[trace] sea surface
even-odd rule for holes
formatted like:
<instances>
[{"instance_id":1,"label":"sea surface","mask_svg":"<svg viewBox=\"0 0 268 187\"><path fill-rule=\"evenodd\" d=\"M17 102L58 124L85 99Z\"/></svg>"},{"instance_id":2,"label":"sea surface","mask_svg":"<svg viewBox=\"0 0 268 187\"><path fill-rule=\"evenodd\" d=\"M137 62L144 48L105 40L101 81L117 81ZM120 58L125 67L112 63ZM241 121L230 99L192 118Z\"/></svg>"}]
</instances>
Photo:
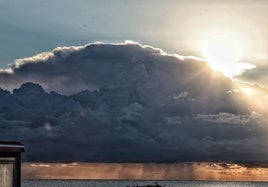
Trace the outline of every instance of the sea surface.
<instances>
[{"instance_id":1,"label":"sea surface","mask_svg":"<svg viewBox=\"0 0 268 187\"><path fill-rule=\"evenodd\" d=\"M126 187L128 184L129 186L136 185L143 185L154 184L155 181L130 180L23 180L22 183L22 187ZM268 182L225 182L205 181L156 181L157 183L166 187L268 187Z\"/></svg>"}]
</instances>

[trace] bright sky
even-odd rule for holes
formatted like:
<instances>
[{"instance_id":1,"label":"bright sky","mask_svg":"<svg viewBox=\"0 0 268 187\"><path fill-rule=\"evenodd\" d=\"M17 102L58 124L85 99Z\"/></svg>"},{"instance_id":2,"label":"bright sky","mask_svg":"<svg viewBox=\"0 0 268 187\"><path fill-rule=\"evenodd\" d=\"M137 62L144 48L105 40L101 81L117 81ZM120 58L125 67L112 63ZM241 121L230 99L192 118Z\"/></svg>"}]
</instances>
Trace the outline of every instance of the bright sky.
<instances>
[{"instance_id":1,"label":"bright sky","mask_svg":"<svg viewBox=\"0 0 268 187\"><path fill-rule=\"evenodd\" d=\"M210 60L212 67L221 71L228 76L240 74L243 69L250 69L257 66L253 72L239 77L244 80L268 85L268 78L264 69L268 68L268 20L268 0L246 0L226 1L204 0L182 0L178 1L168 0L164 1L160 0L133 1L123 0L108 1L90 0L59 0L55 1L49 0L0 0L0 67L5 68L16 59L31 56L37 53L50 50L58 46L83 45L87 43L98 41L107 42L122 42L126 40L131 40L161 48L167 52L200 57Z\"/></svg>"}]
</instances>

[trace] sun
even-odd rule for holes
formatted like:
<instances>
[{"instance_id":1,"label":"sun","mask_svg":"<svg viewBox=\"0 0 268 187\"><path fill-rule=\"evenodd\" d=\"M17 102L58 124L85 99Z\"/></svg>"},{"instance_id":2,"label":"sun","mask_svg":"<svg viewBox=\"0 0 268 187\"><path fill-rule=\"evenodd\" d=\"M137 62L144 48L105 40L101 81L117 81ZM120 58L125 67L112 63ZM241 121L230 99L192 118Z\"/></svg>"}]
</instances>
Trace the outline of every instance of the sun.
<instances>
[{"instance_id":1,"label":"sun","mask_svg":"<svg viewBox=\"0 0 268 187\"><path fill-rule=\"evenodd\" d=\"M240 40L235 37L235 35L231 36L230 34L220 32L216 33L211 34L211 32L202 42L202 52L206 59L210 65L214 70L221 71L225 76L232 77L236 75L238 75L245 71L247 69L251 69L255 67L254 65L245 62L241 62L241 59L243 59L243 52L245 51L243 48L243 44Z\"/></svg>"},{"instance_id":2,"label":"sun","mask_svg":"<svg viewBox=\"0 0 268 187\"><path fill-rule=\"evenodd\" d=\"M218 38L209 41L206 47L206 56L209 61L210 62L212 67L218 70L227 70L229 66L238 59L238 49L235 44L234 42L226 40L227 39L222 38Z\"/></svg>"}]
</instances>

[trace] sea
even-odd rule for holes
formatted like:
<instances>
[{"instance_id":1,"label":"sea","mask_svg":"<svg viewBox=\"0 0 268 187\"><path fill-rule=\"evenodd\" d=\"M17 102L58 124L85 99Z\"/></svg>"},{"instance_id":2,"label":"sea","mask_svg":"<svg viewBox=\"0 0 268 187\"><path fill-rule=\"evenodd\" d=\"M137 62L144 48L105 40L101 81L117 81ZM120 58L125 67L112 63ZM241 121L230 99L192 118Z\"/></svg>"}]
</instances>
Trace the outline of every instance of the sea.
<instances>
[{"instance_id":1,"label":"sea","mask_svg":"<svg viewBox=\"0 0 268 187\"><path fill-rule=\"evenodd\" d=\"M120 187L133 186L140 185L138 186L152 185L156 182L161 185L167 187L268 187L268 182L232 182L204 181L164 181L132 180L23 180L22 183L22 187Z\"/></svg>"}]
</instances>

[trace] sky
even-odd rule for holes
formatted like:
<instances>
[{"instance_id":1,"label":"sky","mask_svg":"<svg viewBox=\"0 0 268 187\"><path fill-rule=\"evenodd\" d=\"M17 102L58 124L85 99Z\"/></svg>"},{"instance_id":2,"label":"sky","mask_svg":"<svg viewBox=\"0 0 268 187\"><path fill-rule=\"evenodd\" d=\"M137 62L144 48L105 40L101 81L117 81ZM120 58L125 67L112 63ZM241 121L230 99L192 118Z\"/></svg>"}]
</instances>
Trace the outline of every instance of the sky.
<instances>
[{"instance_id":1,"label":"sky","mask_svg":"<svg viewBox=\"0 0 268 187\"><path fill-rule=\"evenodd\" d=\"M16 59L32 56L40 52L49 51L58 46L66 46L83 45L97 41L112 43L123 42L126 40L132 40L144 44L160 48L170 53L175 53L187 56L196 56L202 58L209 58L204 49L208 46L215 47L214 39L216 40L233 41L225 47L235 51L235 55L239 56L237 60L242 62L246 62L258 66L238 77L248 82L257 82L267 86L267 75L263 72L267 69L268 31L267 12L268 2L264 0L248 1L215 1L207 0L197 1L193 0L187 1L182 0L178 1L131 1L117 0L108 2L106 1L87 1L81 0L75 1L65 0L49 1L37 0L39 1L29 0L22 1L14 0L9 1L3 0L0 3L0 22L1 26L0 41L0 67L5 68ZM233 65L228 63L228 67Z\"/></svg>"},{"instance_id":2,"label":"sky","mask_svg":"<svg viewBox=\"0 0 268 187\"><path fill-rule=\"evenodd\" d=\"M99 162L140 163L157 162L162 163L185 162L268 162L268 120L267 115L268 95L268 54L268 21L268 1L260 0L214 1L210 0L166 1L132 1L122 0L110 1L58 0L54 1L34 0L0 0L0 139L22 141L27 149L22 158L24 162L66 162L70 163ZM31 172L31 165L25 165L26 169Z\"/></svg>"}]
</instances>

